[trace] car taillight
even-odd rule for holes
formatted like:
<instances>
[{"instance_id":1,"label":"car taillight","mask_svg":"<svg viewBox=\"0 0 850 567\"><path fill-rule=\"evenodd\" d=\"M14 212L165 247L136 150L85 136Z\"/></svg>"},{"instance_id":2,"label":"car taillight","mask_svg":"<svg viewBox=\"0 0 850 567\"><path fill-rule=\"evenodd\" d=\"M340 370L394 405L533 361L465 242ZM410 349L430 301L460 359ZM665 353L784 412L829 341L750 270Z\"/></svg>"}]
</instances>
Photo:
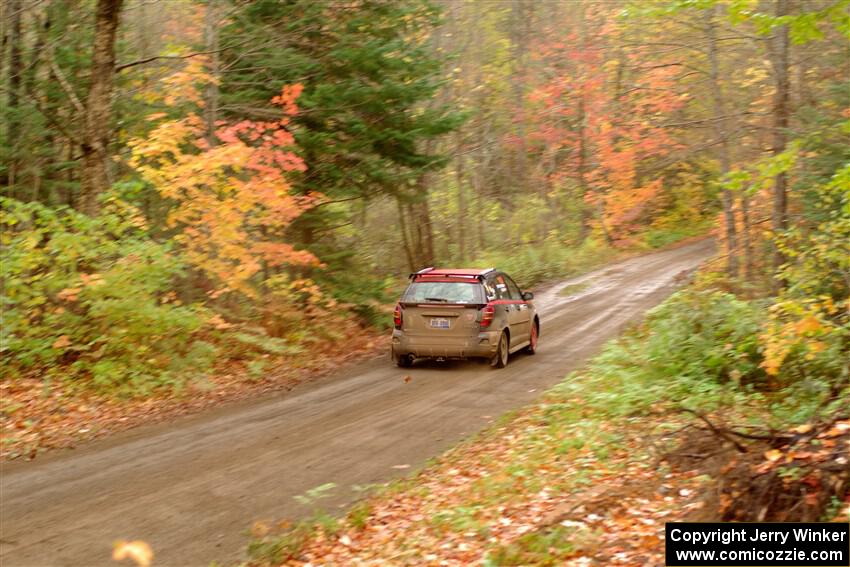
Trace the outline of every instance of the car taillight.
<instances>
[{"instance_id":1,"label":"car taillight","mask_svg":"<svg viewBox=\"0 0 850 567\"><path fill-rule=\"evenodd\" d=\"M402 311L399 303L395 308L393 317L394 321L394 325L396 329L401 329L402 325Z\"/></svg>"},{"instance_id":2,"label":"car taillight","mask_svg":"<svg viewBox=\"0 0 850 567\"><path fill-rule=\"evenodd\" d=\"M489 327L492 322L494 318L495 313L495 309L493 305L488 304L482 308L481 313L480 327L483 328Z\"/></svg>"}]
</instances>

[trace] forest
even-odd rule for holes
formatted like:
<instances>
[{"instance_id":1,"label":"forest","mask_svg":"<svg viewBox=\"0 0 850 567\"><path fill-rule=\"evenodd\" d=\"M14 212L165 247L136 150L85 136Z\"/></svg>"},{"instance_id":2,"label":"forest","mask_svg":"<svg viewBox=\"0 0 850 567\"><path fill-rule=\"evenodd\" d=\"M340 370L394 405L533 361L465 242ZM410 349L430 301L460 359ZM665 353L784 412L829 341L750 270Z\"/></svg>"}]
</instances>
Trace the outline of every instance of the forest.
<instances>
[{"instance_id":1,"label":"forest","mask_svg":"<svg viewBox=\"0 0 850 567\"><path fill-rule=\"evenodd\" d=\"M408 273L429 266L497 266L514 274L522 288L544 285L621 258L710 236L719 251L685 289L654 311L640 328L608 347L585 374L617 378L607 398L589 377L590 405L611 419L653 413L668 403L730 444L765 443L769 464L780 450L814 456L817 437L850 416L850 0L8 0L0 6L3 40L0 61L0 243L2 283L2 453L23 458L67 443L66 425L74 420L122 419L133 408L185 403L188 398L232 398L245 388L262 388L293 372L311 372L383 346L393 307ZM835 453L807 463L791 481L757 487L775 498L756 519L740 503L722 502L723 518L780 520L789 483L798 488L815 469L824 488L788 517L815 520L844 501L850 484L846 469L834 468ZM493 551L507 564L538 561L527 548ZM288 557L276 539L274 560Z\"/></svg>"}]
</instances>

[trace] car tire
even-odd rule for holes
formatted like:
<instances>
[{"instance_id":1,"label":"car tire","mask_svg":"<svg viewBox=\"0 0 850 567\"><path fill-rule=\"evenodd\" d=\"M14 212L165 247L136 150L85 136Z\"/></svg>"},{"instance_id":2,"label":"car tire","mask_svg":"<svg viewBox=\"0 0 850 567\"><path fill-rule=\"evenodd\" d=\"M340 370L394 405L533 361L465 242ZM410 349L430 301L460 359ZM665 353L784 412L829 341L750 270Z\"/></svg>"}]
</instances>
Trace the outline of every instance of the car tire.
<instances>
[{"instance_id":1,"label":"car tire","mask_svg":"<svg viewBox=\"0 0 850 567\"><path fill-rule=\"evenodd\" d=\"M526 347L525 352L531 355L535 354L537 350L537 346L539 337L539 325L535 322L532 326L529 341L529 345Z\"/></svg>"},{"instance_id":2,"label":"car tire","mask_svg":"<svg viewBox=\"0 0 850 567\"><path fill-rule=\"evenodd\" d=\"M396 362L397 366L401 368L408 368L412 366L414 358L412 355L404 355L397 357Z\"/></svg>"},{"instance_id":3,"label":"car tire","mask_svg":"<svg viewBox=\"0 0 850 567\"><path fill-rule=\"evenodd\" d=\"M503 331L500 337L496 354L492 357L490 365L494 368L503 368L507 365L509 356L509 348L508 335Z\"/></svg>"}]
</instances>

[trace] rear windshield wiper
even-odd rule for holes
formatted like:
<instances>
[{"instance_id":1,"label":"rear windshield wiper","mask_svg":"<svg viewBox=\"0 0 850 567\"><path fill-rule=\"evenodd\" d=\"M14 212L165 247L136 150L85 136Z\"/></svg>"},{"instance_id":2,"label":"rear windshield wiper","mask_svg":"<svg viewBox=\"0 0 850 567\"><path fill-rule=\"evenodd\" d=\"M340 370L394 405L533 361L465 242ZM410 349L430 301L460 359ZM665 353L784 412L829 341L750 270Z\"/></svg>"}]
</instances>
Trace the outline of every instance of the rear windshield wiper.
<instances>
[{"instance_id":1,"label":"rear windshield wiper","mask_svg":"<svg viewBox=\"0 0 850 567\"><path fill-rule=\"evenodd\" d=\"M448 299L444 298L438 298L426 297L424 298L426 301L441 302L448 302Z\"/></svg>"}]
</instances>

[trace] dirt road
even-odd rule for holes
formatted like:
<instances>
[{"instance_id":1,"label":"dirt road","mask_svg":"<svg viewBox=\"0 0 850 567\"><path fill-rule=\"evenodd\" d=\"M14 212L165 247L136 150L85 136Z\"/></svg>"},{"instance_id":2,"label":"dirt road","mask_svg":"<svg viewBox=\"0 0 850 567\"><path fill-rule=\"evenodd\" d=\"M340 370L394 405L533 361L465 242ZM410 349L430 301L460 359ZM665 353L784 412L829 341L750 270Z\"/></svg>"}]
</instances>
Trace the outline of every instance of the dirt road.
<instances>
[{"instance_id":1,"label":"dirt road","mask_svg":"<svg viewBox=\"0 0 850 567\"><path fill-rule=\"evenodd\" d=\"M497 371L476 362L423 364L406 371L393 367L387 357L366 362L273 398L230 407L172 423L142 428L72 451L60 452L35 461L4 464L0 481L0 563L5 567L24 565L117 565L109 560L113 540L142 539L153 545L156 567L200 565L239 559L247 539L243 533L255 519L298 518L311 510L292 498L326 482L337 486L322 503L327 508L343 507L359 496L355 486L383 481L409 473L443 450L476 431L503 412L529 402L582 363L628 323L670 294L683 272L693 269L713 252L713 243L706 241L622 262L553 287L535 299L542 319L540 350L536 356L514 355L507 368ZM578 291L568 296L559 293L565 289Z\"/></svg>"}]
</instances>

